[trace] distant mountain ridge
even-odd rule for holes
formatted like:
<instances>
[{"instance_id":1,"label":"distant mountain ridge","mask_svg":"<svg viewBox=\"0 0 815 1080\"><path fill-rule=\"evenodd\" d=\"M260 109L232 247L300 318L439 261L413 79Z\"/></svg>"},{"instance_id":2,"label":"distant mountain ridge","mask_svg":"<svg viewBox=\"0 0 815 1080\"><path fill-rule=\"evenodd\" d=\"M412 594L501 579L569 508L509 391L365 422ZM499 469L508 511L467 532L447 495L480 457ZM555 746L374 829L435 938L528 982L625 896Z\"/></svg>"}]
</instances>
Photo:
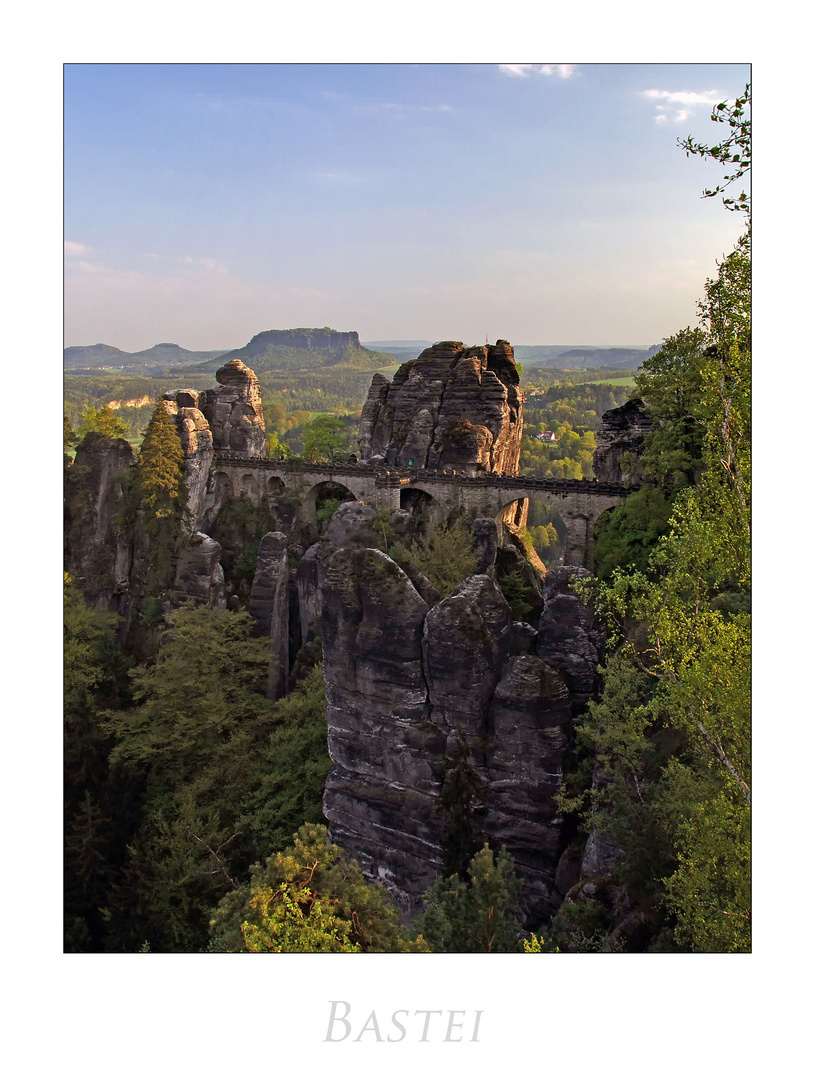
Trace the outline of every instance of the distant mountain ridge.
<instances>
[{"instance_id":1,"label":"distant mountain ridge","mask_svg":"<svg viewBox=\"0 0 815 1080\"><path fill-rule=\"evenodd\" d=\"M133 373L149 373L171 369L201 373L212 373L232 359L240 359L257 373L274 372L318 371L330 367L364 371L393 366L395 358L389 354L367 349L361 345L357 331L337 331L329 327L262 331L257 334L244 346L227 350L189 351L174 343L162 342L149 349L132 354L102 343L90 346L74 346L64 349L64 367L68 370L118 368L132 369Z\"/></svg>"},{"instance_id":2,"label":"distant mountain ridge","mask_svg":"<svg viewBox=\"0 0 815 1080\"><path fill-rule=\"evenodd\" d=\"M259 374L266 372L317 372L326 368L366 371L412 360L433 343L422 339L382 340L360 343L357 331L338 331L329 327L301 329L269 330L258 333L243 347L226 350L191 351L171 342L161 342L148 349L130 353L103 343L86 346L73 346L64 349L64 368L68 370L118 368L146 374L175 368L210 374L234 358L240 359ZM514 349L515 358L529 367L564 366L574 368L604 367L617 368L635 368L656 352L659 347L607 347L572 345L516 345Z\"/></svg>"},{"instance_id":3,"label":"distant mountain ridge","mask_svg":"<svg viewBox=\"0 0 815 1080\"><path fill-rule=\"evenodd\" d=\"M65 348L63 355L64 368L69 369L104 368L109 367L142 369L163 368L187 364L196 364L205 363L222 354L222 350L190 351L174 343L161 342L148 349L133 353L129 353L109 345L99 343L91 346L76 346Z\"/></svg>"}]
</instances>

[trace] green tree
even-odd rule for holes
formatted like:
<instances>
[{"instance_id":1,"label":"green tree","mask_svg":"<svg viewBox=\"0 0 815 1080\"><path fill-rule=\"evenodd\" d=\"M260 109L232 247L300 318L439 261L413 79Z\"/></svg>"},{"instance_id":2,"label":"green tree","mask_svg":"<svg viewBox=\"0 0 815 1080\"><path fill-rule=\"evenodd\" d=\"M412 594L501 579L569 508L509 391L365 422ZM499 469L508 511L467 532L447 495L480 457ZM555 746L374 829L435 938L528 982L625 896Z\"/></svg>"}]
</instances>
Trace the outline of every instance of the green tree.
<instances>
[{"instance_id":1,"label":"green tree","mask_svg":"<svg viewBox=\"0 0 815 1080\"><path fill-rule=\"evenodd\" d=\"M517 897L522 883L514 872L514 862L504 847L497 855L486 844L469 862L467 881L456 875L438 879L423 896L426 906L415 922L415 929L427 942L432 952L515 952L521 949L522 928L517 913Z\"/></svg>"},{"instance_id":2,"label":"green tree","mask_svg":"<svg viewBox=\"0 0 815 1080\"><path fill-rule=\"evenodd\" d=\"M607 670L604 696L590 709L580 737L594 744L586 767L610 779L598 787L583 775L584 825L611 833L624 852L615 873L632 893L660 907L672 920L675 946L696 951L743 951L749 947L750 673L750 375L749 237L743 237L706 288L702 305L705 348L698 360L698 413L704 433L700 480L676 495L667 535L657 544L645 573L617 571L596 593L616 654Z\"/></svg>"},{"instance_id":3,"label":"green tree","mask_svg":"<svg viewBox=\"0 0 815 1080\"><path fill-rule=\"evenodd\" d=\"M524 580L519 570L515 570L499 579L499 586L511 610L512 618L516 620L524 620L533 611L533 606L529 601L530 588Z\"/></svg>"},{"instance_id":4,"label":"green tree","mask_svg":"<svg viewBox=\"0 0 815 1080\"><path fill-rule=\"evenodd\" d=\"M320 460L333 461L345 459L348 455L348 429L344 423L335 416L316 416L304 429L303 442L303 455L310 460Z\"/></svg>"},{"instance_id":5,"label":"green tree","mask_svg":"<svg viewBox=\"0 0 815 1080\"><path fill-rule=\"evenodd\" d=\"M110 771L108 759L112 742L104 727L105 710L126 702L126 663L116 640L117 615L90 609L67 574L64 579L63 636L64 688L64 785L65 862L64 867L66 950L71 951L92 951L101 948L104 930L102 913L115 870L116 829L121 827L122 807L129 795L128 785Z\"/></svg>"},{"instance_id":6,"label":"green tree","mask_svg":"<svg viewBox=\"0 0 815 1080\"><path fill-rule=\"evenodd\" d=\"M322 795L330 762L326 750L325 701L321 668L314 669L288 696L273 704L265 698L269 644L251 635L251 621L245 612L216 611L185 605L168 615L155 662L133 669L135 707L110 714L106 728L115 740L109 757L141 790L138 826L130 841L127 860L111 903L110 948L131 950L147 939L154 951L196 950L204 947L210 911L227 890L234 888L260 854L282 844L302 821L322 821Z\"/></svg>"},{"instance_id":7,"label":"green tree","mask_svg":"<svg viewBox=\"0 0 815 1080\"><path fill-rule=\"evenodd\" d=\"M78 443L80 436L72 428L70 420L68 416L64 414L63 423L63 443L64 455L68 455L70 449Z\"/></svg>"},{"instance_id":8,"label":"green tree","mask_svg":"<svg viewBox=\"0 0 815 1080\"><path fill-rule=\"evenodd\" d=\"M703 197L710 198L723 193L729 185L743 178L751 169L751 86L748 82L743 93L731 106L727 101L719 103L712 112L710 119L715 122L727 125L729 132L717 145L706 145L690 136L677 142L686 152L686 156L695 155L715 160L734 170L724 176L724 182L712 189L704 189ZM750 195L743 190L736 198L723 196L723 204L730 210L750 213Z\"/></svg>"},{"instance_id":9,"label":"green tree","mask_svg":"<svg viewBox=\"0 0 815 1080\"><path fill-rule=\"evenodd\" d=\"M294 843L252 868L252 879L225 895L212 915L210 952L263 951L277 952L300 951L334 952L343 951L382 952L429 951L422 940L411 940L400 925L399 914L382 886L367 884L356 862L345 855L339 847L328 842L325 825L304 825L294 834Z\"/></svg>"},{"instance_id":10,"label":"green tree","mask_svg":"<svg viewBox=\"0 0 815 1080\"><path fill-rule=\"evenodd\" d=\"M178 513L184 493L182 475L184 453L175 423L161 400L156 405L153 415L145 434L138 460L138 489L140 506L156 518L161 519Z\"/></svg>"},{"instance_id":11,"label":"green tree","mask_svg":"<svg viewBox=\"0 0 815 1080\"><path fill-rule=\"evenodd\" d=\"M464 519L459 518L452 521L431 524L426 537L421 536L408 548L398 542L389 552L396 562L407 561L426 576L443 597L447 596L467 577L475 573L477 563L473 535Z\"/></svg>"},{"instance_id":12,"label":"green tree","mask_svg":"<svg viewBox=\"0 0 815 1080\"><path fill-rule=\"evenodd\" d=\"M102 406L98 408L89 405L82 411L79 432L80 438L91 432L101 434L110 438L125 438L127 434L127 424L119 418L110 406Z\"/></svg>"},{"instance_id":13,"label":"green tree","mask_svg":"<svg viewBox=\"0 0 815 1080\"><path fill-rule=\"evenodd\" d=\"M641 371L634 381L653 424L653 429L646 438L639 466L639 474L653 477L659 483L686 486L694 483L703 464L702 451L706 431L703 412L703 370L708 336L702 327L689 327L664 340L659 351L643 363Z\"/></svg>"}]
</instances>

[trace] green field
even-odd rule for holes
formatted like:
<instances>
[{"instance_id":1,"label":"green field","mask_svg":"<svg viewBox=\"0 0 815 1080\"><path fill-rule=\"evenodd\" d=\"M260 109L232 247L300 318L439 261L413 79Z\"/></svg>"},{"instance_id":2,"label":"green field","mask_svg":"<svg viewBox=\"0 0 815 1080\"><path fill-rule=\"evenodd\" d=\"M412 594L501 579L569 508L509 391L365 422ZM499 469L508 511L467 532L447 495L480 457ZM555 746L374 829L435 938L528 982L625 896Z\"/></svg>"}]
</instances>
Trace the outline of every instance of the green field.
<instances>
[{"instance_id":1,"label":"green field","mask_svg":"<svg viewBox=\"0 0 815 1080\"><path fill-rule=\"evenodd\" d=\"M590 380L588 384L591 385L597 385L601 384L606 385L610 385L634 387L635 385L635 381L634 377L623 377L621 378L611 378Z\"/></svg>"}]
</instances>

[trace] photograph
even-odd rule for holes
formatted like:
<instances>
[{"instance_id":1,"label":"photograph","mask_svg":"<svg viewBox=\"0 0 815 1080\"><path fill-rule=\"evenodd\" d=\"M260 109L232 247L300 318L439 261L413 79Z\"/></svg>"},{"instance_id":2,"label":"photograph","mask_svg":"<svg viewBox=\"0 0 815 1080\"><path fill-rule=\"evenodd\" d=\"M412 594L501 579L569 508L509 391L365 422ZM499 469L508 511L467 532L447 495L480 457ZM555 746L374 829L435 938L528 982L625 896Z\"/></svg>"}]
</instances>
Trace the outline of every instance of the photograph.
<instances>
[{"instance_id":1,"label":"photograph","mask_svg":"<svg viewBox=\"0 0 815 1080\"><path fill-rule=\"evenodd\" d=\"M751 63L66 63L64 67L64 607L63 954L507 954L554 979L572 954L646 955L751 953L751 107ZM341 995L324 994L319 1022L324 1042L479 1041L479 1009L366 1009Z\"/></svg>"}]
</instances>

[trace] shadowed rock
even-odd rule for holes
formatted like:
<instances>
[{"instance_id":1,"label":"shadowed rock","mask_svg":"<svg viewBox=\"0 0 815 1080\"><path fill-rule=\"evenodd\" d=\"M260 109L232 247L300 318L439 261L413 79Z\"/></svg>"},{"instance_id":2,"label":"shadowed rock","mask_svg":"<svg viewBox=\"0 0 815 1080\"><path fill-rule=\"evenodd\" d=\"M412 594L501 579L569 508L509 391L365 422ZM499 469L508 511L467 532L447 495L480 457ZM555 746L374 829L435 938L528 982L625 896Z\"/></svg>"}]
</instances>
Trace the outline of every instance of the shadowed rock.
<instances>
[{"instance_id":1,"label":"shadowed rock","mask_svg":"<svg viewBox=\"0 0 815 1080\"><path fill-rule=\"evenodd\" d=\"M212 609L225 609L226 601L223 569L220 563L221 545L201 532L196 532L180 553L171 599L174 606L187 600Z\"/></svg>"},{"instance_id":2,"label":"shadowed rock","mask_svg":"<svg viewBox=\"0 0 815 1080\"><path fill-rule=\"evenodd\" d=\"M628 472L624 471L622 461L623 455L629 454L637 457L641 454L645 437L652 429L652 419L645 413L643 400L635 398L617 408L606 411L602 417L602 425L596 436L596 447L593 457L593 468L596 480L603 482L625 482L629 479Z\"/></svg>"},{"instance_id":3,"label":"shadowed rock","mask_svg":"<svg viewBox=\"0 0 815 1080\"><path fill-rule=\"evenodd\" d=\"M252 585L248 609L251 616L257 620L257 633L270 639L271 651L267 696L274 700L286 693L288 686L289 656L289 568L286 535L280 532L269 532L262 538L258 552L256 569Z\"/></svg>"}]
</instances>

